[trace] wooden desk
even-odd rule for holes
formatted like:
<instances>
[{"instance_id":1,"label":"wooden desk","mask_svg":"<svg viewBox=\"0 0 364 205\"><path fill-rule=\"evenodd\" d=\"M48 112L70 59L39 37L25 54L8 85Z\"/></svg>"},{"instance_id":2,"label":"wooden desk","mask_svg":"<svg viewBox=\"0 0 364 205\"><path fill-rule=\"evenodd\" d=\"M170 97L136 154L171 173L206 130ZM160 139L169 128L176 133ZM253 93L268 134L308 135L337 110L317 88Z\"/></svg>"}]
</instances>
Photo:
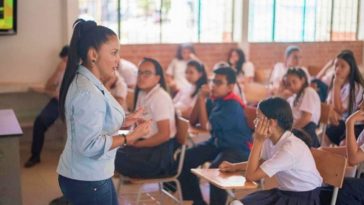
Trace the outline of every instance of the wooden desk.
<instances>
[{"instance_id":1,"label":"wooden desk","mask_svg":"<svg viewBox=\"0 0 364 205\"><path fill-rule=\"evenodd\" d=\"M18 137L23 134L22 130L19 125L18 121L13 110L11 109L7 109L3 110L0 110L0 205L17 205L22 203L21 193L20 172L19 141Z\"/></svg>"},{"instance_id":2,"label":"wooden desk","mask_svg":"<svg viewBox=\"0 0 364 205\"><path fill-rule=\"evenodd\" d=\"M234 189L248 190L249 189L255 189L258 187L257 183L248 181L246 181L245 177L239 172L234 173L230 173L220 172L219 169L191 169L191 172L201 178L205 179L205 180L219 188L227 190Z\"/></svg>"},{"instance_id":3,"label":"wooden desk","mask_svg":"<svg viewBox=\"0 0 364 205\"><path fill-rule=\"evenodd\" d=\"M196 139L193 138L195 138L205 136L203 137L210 136L210 132L207 130L205 130L203 129L190 126L188 130L188 139L191 143L193 147L194 146L196 145Z\"/></svg>"}]
</instances>

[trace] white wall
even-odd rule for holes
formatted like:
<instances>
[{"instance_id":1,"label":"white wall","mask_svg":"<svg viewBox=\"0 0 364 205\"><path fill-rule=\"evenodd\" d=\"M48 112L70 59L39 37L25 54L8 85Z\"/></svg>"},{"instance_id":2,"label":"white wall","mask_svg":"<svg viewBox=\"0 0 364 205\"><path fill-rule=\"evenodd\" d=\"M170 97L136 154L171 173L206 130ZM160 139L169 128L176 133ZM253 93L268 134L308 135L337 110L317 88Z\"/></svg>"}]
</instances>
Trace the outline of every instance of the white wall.
<instances>
[{"instance_id":1,"label":"white wall","mask_svg":"<svg viewBox=\"0 0 364 205\"><path fill-rule=\"evenodd\" d=\"M70 16L67 11L72 10L69 5L71 0L18 0L18 19L17 34L13 36L0 36L0 87L2 83L41 83L45 81L53 71L58 61L58 52L63 45L68 43L70 29L68 27L69 22ZM73 11L78 8L76 3L76 9L73 5ZM70 11L71 14L76 13Z\"/></svg>"}]
</instances>

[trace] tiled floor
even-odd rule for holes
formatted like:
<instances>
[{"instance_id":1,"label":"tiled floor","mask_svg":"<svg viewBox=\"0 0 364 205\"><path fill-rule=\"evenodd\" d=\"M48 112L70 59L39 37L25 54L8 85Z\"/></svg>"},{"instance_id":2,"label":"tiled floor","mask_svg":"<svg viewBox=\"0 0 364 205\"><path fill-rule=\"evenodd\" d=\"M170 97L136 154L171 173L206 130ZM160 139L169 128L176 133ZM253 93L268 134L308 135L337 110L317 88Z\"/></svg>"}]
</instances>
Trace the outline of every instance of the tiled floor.
<instances>
[{"instance_id":1,"label":"tiled floor","mask_svg":"<svg viewBox=\"0 0 364 205\"><path fill-rule=\"evenodd\" d=\"M63 148L64 142L63 132L57 129L58 125L56 128L51 128L47 133L41 160L41 163L29 169L22 168L21 172L22 190L22 195L23 205L47 205L53 199L62 195L58 185L56 169L59 156ZM136 200L136 190L139 188L135 185L123 185L121 189L121 194L119 194L119 203L123 205L136 204L132 202ZM20 141L20 147L21 165L29 158L31 139L31 128L23 128L24 134ZM144 204L162 204L157 200L161 200L160 193L154 191ZM208 184L203 182L201 185L205 200L208 201L208 194L209 188ZM144 190L153 191L157 190L157 185L147 185L143 187ZM164 204L175 204L170 200L165 198ZM239 192L239 196L245 195L248 192ZM184 204L193 204L187 202Z\"/></svg>"}]
</instances>

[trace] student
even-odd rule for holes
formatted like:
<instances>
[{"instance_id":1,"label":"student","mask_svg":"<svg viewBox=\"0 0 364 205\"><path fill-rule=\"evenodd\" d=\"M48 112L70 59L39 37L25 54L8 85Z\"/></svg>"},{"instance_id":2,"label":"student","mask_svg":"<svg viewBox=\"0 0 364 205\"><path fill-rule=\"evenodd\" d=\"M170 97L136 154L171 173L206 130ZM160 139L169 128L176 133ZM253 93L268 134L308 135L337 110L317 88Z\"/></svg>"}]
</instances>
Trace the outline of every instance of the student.
<instances>
[{"instance_id":1,"label":"student","mask_svg":"<svg viewBox=\"0 0 364 205\"><path fill-rule=\"evenodd\" d=\"M271 86L270 88L273 95L277 95L278 94L284 96L289 96L290 94L287 89L285 84L284 77L289 67L301 67L305 72L307 76L308 81L310 82L311 78L306 68L302 67L301 64L301 51L299 47L291 45L286 48L284 57L284 63L280 62L275 64L271 73L269 82ZM289 93L284 93L284 92L288 92Z\"/></svg>"},{"instance_id":2,"label":"student","mask_svg":"<svg viewBox=\"0 0 364 205\"><path fill-rule=\"evenodd\" d=\"M316 128L318 124L320 119L321 109L321 103L320 98L317 93L313 88L309 87L309 83L306 75L304 71L300 68L289 68L286 75L289 89L294 95L287 99L291 106L292 111L294 120L293 127L296 128L300 128L306 131L311 136L312 140L312 147L319 147L320 145L318 138L316 134Z\"/></svg>"},{"instance_id":3,"label":"student","mask_svg":"<svg viewBox=\"0 0 364 205\"><path fill-rule=\"evenodd\" d=\"M104 86L108 89L111 94L116 100L123 108L125 110L127 110L126 99L128 89L127 85L125 81L120 75L118 72L115 72L115 75L113 76L105 82L104 81Z\"/></svg>"},{"instance_id":4,"label":"student","mask_svg":"<svg viewBox=\"0 0 364 205\"><path fill-rule=\"evenodd\" d=\"M236 71L237 75L237 79L238 83L243 83L247 82L248 83L253 81L254 79L255 74L254 65L250 62L246 60L246 57L242 49L238 48L237 48L229 50L228 59L227 61L232 68Z\"/></svg>"},{"instance_id":5,"label":"student","mask_svg":"<svg viewBox=\"0 0 364 205\"><path fill-rule=\"evenodd\" d=\"M194 106L199 92L201 87L206 84L207 84L207 75L203 64L195 60L192 60L187 63L186 76L187 81L191 84L189 86L181 89L173 99L173 100L177 113L181 113L181 114L184 118L188 119L191 114L192 110Z\"/></svg>"},{"instance_id":6,"label":"student","mask_svg":"<svg viewBox=\"0 0 364 205\"><path fill-rule=\"evenodd\" d=\"M66 199L72 204L111 205L117 205L118 201L114 186L111 179L114 173L114 159L117 147L131 143L149 132L150 121L141 123L131 132L127 135L118 135L117 131L123 124L129 126L139 120L143 109L125 118L124 111L101 83L101 79L109 79L114 75L118 65L120 44L116 34L111 30L103 26L99 26L93 21L86 21L79 19L74 23L74 31L71 40L67 65L61 87L60 94L60 115L67 128L67 142L61 155L57 169L59 185Z\"/></svg>"},{"instance_id":7,"label":"student","mask_svg":"<svg viewBox=\"0 0 364 205\"><path fill-rule=\"evenodd\" d=\"M126 176L141 178L149 178L169 175L173 170L173 154L175 143L176 128L174 103L166 90L166 86L163 69L159 63L155 60L150 58L144 58L139 65L137 84L135 91L134 109L144 108L144 118L152 121L151 131L148 135L144 135L141 139L125 147L119 148L115 160L115 170Z\"/></svg>"},{"instance_id":8,"label":"student","mask_svg":"<svg viewBox=\"0 0 364 205\"><path fill-rule=\"evenodd\" d=\"M126 60L127 59L120 59L119 65L118 67L118 71L120 75L124 80L128 87L128 88L132 88L131 89L135 87L137 79L137 73L138 69L136 65L131 62Z\"/></svg>"},{"instance_id":9,"label":"student","mask_svg":"<svg viewBox=\"0 0 364 205\"><path fill-rule=\"evenodd\" d=\"M260 102L257 111L257 117L255 121L254 143L248 161L234 164L226 162L222 163L219 167L221 171L237 171L246 170L245 175L247 180L255 181L267 177L275 176L278 183L278 188L255 192L244 197L241 201L244 205L279 205L283 204L288 205L319 205L320 201L319 196L322 179L316 167L314 159L308 146L301 140L294 136L291 131L293 123L293 118L290 106L286 100L278 97L273 97Z\"/></svg>"},{"instance_id":10,"label":"student","mask_svg":"<svg viewBox=\"0 0 364 205\"><path fill-rule=\"evenodd\" d=\"M337 57L335 61L335 73L331 88L329 94L328 99L328 103L332 104L333 108L330 117L330 123L326 130L326 134L323 139L323 146L327 146L332 143L339 145L341 141L345 138L345 121L348 116L352 113L357 110L358 106L362 99L362 97L364 82L355 60L354 56L352 52L347 50L343 50ZM357 137L361 131L364 127L362 123L359 121L355 127L356 133Z\"/></svg>"},{"instance_id":11,"label":"student","mask_svg":"<svg viewBox=\"0 0 364 205\"><path fill-rule=\"evenodd\" d=\"M192 60L196 60L198 61L195 50L192 44L180 44L177 49L176 57L175 57L169 65L166 71L167 76L168 84L171 89L172 92L177 92L178 90L188 86L189 84L185 77L185 73L187 66L188 61Z\"/></svg>"},{"instance_id":12,"label":"student","mask_svg":"<svg viewBox=\"0 0 364 205\"><path fill-rule=\"evenodd\" d=\"M209 128L212 137L206 142L201 143L192 148L188 149L186 153L183 169L179 179L181 183L183 196L184 200L193 200L194 205L206 204L203 200L197 177L191 173L190 169L195 168L210 160L211 162L210 168L217 168L222 161L226 160L232 162L237 162L246 160L250 154L251 131L247 123L244 110L244 105L239 97L235 95L232 91L236 81L236 75L233 69L225 66L214 71L214 77L212 81L212 87L210 92L205 87L200 92L197 102L191 115L190 122L193 125L200 123L203 128ZM225 203L227 196L226 192L210 184L210 205L220 205ZM211 93L211 98L207 96Z\"/></svg>"},{"instance_id":13,"label":"student","mask_svg":"<svg viewBox=\"0 0 364 205\"><path fill-rule=\"evenodd\" d=\"M40 161L40 157L42 149L44 142L45 133L51 125L55 122L59 115L58 109L59 99L58 101L59 95L58 97L60 85L63 77L67 62L69 48L66 44L62 49L59 54L59 56L61 59L57 66L57 68L48 80L45 86L46 93L50 94L52 98L48 103L37 116L34 123L33 128L33 135L31 152L31 156L28 160L24 165L25 168L29 168L41 162Z\"/></svg>"}]
</instances>

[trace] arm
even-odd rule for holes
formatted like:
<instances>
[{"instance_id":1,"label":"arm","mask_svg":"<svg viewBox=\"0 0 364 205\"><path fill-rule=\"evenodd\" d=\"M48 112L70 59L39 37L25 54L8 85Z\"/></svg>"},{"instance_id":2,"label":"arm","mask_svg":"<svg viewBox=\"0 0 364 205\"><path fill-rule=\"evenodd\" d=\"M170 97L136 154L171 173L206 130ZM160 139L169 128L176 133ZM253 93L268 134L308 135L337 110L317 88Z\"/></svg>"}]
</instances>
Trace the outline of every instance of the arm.
<instances>
[{"instance_id":1,"label":"arm","mask_svg":"<svg viewBox=\"0 0 364 205\"><path fill-rule=\"evenodd\" d=\"M298 119L294 122L293 127L296 128L302 128L306 126L311 120L312 114L308 112L304 111L300 111L302 112L301 118Z\"/></svg>"},{"instance_id":2,"label":"arm","mask_svg":"<svg viewBox=\"0 0 364 205\"><path fill-rule=\"evenodd\" d=\"M354 127L355 126L355 122L364 120L364 113L362 110L358 110L347 119L346 124L346 144L348 160L350 165L356 165L364 161L364 154L363 150L359 147L356 141Z\"/></svg>"},{"instance_id":3,"label":"arm","mask_svg":"<svg viewBox=\"0 0 364 205\"><path fill-rule=\"evenodd\" d=\"M326 74L327 70L328 70L334 65L334 61L336 60L332 59L330 60L326 63L326 64L320 71L316 76L317 78L321 80L324 75Z\"/></svg>"},{"instance_id":4,"label":"arm","mask_svg":"<svg viewBox=\"0 0 364 205\"><path fill-rule=\"evenodd\" d=\"M144 140L138 141L133 144L133 146L138 147L153 147L161 144L169 140L170 136L170 122L167 118L167 120L162 120L157 122L158 132L149 138Z\"/></svg>"},{"instance_id":5,"label":"arm","mask_svg":"<svg viewBox=\"0 0 364 205\"><path fill-rule=\"evenodd\" d=\"M48 80L47 80L45 88L48 92L53 92L61 82L59 82L61 78L61 75L65 69L66 64L63 60L59 62L56 69Z\"/></svg>"},{"instance_id":6,"label":"arm","mask_svg":"<svg viewBox=\"0 0 364 205\"><path fill-rule=\"evenodd\" d=\"M340 115L342 115L346 110L343 106L341 96L341 88L344 83L344 80L339 78L335 76L333 84L332 95L333 103L334 107L333 108L335 112L336 112Z\"/></svg>"},{"instance_id":7,"label":"arm","mask_svg":"<svg viewBox=\"0 0 364 205\"><path fill-rule=\"evenodd\" d=\"M126 138L126 140L128 144L132 144L138 139L142 136L146 135L149 131L150 125L151 125L151 121L147 121L140 124L130 133L126 135L126 137L124 138L124 137L117 135L112 137L112 142L111 146L109 150L111 150L120 146L124 144L125 143L125 139Z\"/></svg>"}]
</instances>

